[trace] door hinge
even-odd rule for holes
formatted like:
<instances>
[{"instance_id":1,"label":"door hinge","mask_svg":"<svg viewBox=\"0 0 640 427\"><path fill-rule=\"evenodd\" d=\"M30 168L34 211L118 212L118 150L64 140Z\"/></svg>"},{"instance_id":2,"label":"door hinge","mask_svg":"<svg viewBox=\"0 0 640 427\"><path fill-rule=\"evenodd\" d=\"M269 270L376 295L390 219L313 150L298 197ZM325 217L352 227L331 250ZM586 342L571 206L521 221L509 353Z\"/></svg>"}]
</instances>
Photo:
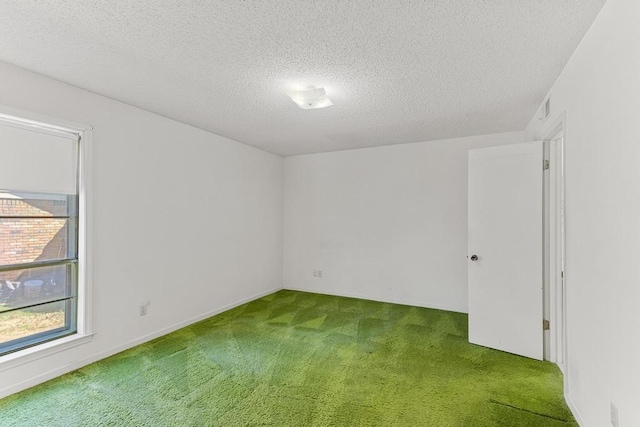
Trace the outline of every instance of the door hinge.
<instances>
[{"instance_id":1,"label":"door hinge","mask_svg":"<svg viewBox=\"0 0 640 427\"><path fill-rule=\"evenodd\" d=\"M543 170L548 170L550 166L549 160L544 160L543 165Z\"/></svg>"},{"instance_id":2,"label":"door hinge","mask_svg":"<svg viewBox=\"0 0 640 427\"><path fill-rule=\"evenodd\" d=\"M549 330L550 328L550 324L549 320L543 320L543 330Z\"/></svg>"}]
</instances>

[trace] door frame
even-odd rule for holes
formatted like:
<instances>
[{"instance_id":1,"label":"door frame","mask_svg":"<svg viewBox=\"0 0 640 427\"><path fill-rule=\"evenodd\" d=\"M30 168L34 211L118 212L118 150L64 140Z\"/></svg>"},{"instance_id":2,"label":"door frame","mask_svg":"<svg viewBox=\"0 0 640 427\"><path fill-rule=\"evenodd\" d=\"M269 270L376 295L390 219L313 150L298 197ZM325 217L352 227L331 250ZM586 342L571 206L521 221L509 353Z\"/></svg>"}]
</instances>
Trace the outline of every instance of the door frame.
<instances>
[{"instance_id":1,"label":"door frame","mask_svg":"<svg viewBox=\"0 0 640 427\"><path fill-rule=\"evenodd\" d=\"M544 203L549 203L549 220L548 227L545 227L545 237L549 243L549 253L544 255L549 259L549 284L548 288L549 318L550 325L549 334L549 347L548 360L557 364L560 369L566 377L567 344L566 333L566 254L565 250L566 230L565 202L566 198L565 185L564 143L565 139L565 115L563 112L548 129L542 141L549 146L549 190L545 195Z\"/></svg>"}]
</instances>

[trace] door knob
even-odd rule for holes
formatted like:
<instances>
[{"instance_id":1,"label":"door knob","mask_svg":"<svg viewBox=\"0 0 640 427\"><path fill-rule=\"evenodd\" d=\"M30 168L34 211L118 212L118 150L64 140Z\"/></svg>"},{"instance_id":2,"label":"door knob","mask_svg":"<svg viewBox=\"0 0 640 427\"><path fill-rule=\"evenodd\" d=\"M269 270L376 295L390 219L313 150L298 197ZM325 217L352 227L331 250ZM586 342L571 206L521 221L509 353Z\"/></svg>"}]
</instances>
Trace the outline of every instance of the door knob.
<instances>
[{"instance_id":1,"label":"door knob","mask_svg":"<svg viewBox=\"0 0 640 427\"><path fill-rule=\"evenodd\" d=\"M475 255L473 255L470 257L471 261L477 261L479 259L477 255L473 254Z\"/></svg>"}]
</instances>

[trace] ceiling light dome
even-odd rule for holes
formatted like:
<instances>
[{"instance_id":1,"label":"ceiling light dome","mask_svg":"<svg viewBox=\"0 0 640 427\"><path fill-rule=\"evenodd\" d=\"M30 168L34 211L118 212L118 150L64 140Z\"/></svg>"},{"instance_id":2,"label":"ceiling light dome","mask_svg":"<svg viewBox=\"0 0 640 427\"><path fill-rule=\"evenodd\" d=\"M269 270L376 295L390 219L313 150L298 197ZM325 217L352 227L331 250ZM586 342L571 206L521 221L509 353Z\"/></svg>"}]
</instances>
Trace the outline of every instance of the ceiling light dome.
<instances>
[{"instance_id":1,"label":"ceiling light dome","mask_svg":"<svg viewBox=\"0 0 640 427\"><path fill-rule=\"evenodd\" d=\"M333 101L328 97L324 88L316 88L313 86L308 86L306 90L287 91L287 95L302 109L316 109L328 107L333 105Z\"/></svg>"}]
</instances>

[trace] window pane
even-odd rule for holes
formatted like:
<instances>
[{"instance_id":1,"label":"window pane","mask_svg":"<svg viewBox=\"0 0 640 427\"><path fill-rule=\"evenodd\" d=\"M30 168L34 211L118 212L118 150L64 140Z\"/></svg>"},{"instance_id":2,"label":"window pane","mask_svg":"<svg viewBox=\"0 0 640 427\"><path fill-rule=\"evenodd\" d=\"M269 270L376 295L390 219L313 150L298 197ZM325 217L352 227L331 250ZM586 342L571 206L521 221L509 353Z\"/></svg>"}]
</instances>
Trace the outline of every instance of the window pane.
<instances>
[{"instance_id":1,"label":"window pane","mask_svg":"<svg viewBox=\"0 0 640 427\"><path fill-rule=\"evenodd\" d=\"M67 313L69 303L65 301L61 301L30 308L25 308L17 311L5 312L0 313L0 354L11 345L10 341L18 340L22 341L31 336L50 331L67 329L69 324L67 320L69 317Z\"/></svg>"},{"instance_id":2,"label":"window pane","mask_svg":"<svg viewBox=\"0 0 640 427\"><path fill-rule=\"evenodd\" d=\"M76 296L75 263L55 266L0 272L0 312L47 302Z\"/></svg>"},{"instance_id":3,"label":"window pane","mask_svg":"<svg viewBox=\"0 0 640 427\"><path fill-rule=\"evenodd\" d=\"M54 194L36 193L0 190L0 217L24 217L75 216L75 196L71 196L62 194Z\"/></svg>"},{"instance_id":4,"label":"window pane","mask_svg":"<svg viewBox=\"0 0 640 427\"><path fill-rule=\"evenodd\" d=\"M14 219L0 218L0 266L40 261L75 258L75 239L71 232L75 232L75 222L71 220L50 218L26 218Z\"/></svg>"}]
</instances>

